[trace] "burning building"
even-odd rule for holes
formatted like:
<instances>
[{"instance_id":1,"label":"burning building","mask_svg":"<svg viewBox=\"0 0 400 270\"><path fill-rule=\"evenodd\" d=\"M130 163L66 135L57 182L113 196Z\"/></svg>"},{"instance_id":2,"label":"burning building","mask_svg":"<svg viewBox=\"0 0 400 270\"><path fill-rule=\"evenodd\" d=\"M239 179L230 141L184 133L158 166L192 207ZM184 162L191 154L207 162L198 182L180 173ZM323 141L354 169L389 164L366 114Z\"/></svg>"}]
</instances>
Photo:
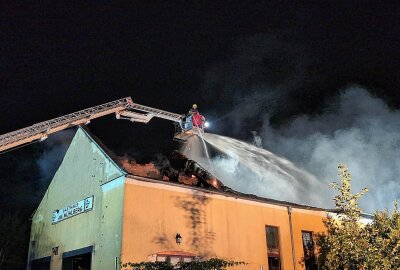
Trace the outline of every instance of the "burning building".
<instances>
[{"instance_id":1,"label":"burning building","mask_svg":"<svg viewBox=\"0 0 400 270\"><path fill-rule=\"evenodd\" d=\"M42 269L121 269L120 263L148 261L167 261L173 262L199 260L213 257L246 262L240 269L317 269L314 247L313 235L324 230L323 220L327 210L319 208L264 198L237 192L227 187L198 164L177 152L173 153L164 167L153 164L141 165L127 158L116 157L84 129L79 127L70 145L41 202L33 215L28 260L28 268L33 270Z\"/></svg>"}]
</instances>

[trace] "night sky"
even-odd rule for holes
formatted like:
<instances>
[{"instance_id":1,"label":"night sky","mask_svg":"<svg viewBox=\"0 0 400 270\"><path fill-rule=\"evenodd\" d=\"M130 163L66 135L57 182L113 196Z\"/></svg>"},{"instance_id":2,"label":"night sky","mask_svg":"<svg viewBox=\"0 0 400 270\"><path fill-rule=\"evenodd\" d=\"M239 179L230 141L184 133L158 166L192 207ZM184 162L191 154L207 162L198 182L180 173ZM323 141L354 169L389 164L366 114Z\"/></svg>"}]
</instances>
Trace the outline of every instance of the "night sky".
<instances>
[{"instance_id":1,"label":"night sky","mask_svg":"<svg viewBox=\"0 0 400 270\"><path fill-rule=\"evenodd\" d=\"M52 3L36 5L9 1L0 4L0 90L1 134L86 108L129 96L137 103L177 113L186 113L194 102L211 124L210 132L248 141L252 140L252 131L257 131L263 141L263 147L294 162L312 173L324 184L335 177L336 164L340 161L347 163L353 175L361 181L355 182L358 189L367 186L371 191L362 206L369 211L388 206L396 198L400 198L400 163L400 96L399 92L400 80L400 4L364 1L272 1L268 4L245 1L215 1L202 4L186 1L131 1L129 5L90 3ZM13 269L24 269L28 244L30 216L39 203L74 133L74 129L56 134L45 141L14 150L0 156L0 224L7 224L6 213L21 213L8 220L13 225L3 225L8 236L8 228L15 229L12 249L21 251L12 260ZM106 145L119 155L127 154L140 162L147 162L168 154L179 146L172 140L174 128L171 122L156 118L146 125L119 120L111 115L92 121L88 127ZM257 186L251 177L235 188L245 192L266 188ZM319 190L308 190L318 195Z\"/></svg>"},{"instance_id":2,"label":"night sky","mask_svg":"<svg viewBox=\"0 0 400 270\"><path fill-rule=\"evenodd\" d=\"M212 124L211 132L246 140L250 139L252 130L259 131L266 114L271 127L278 129L300 115L314 117L323 114L348 85L360 85L368 90L372 96L382 98L392 110L400 108L399 80L400 58L400 5L360 1L287 2L283 1L266 4L246 4L228 1L205 4L189 4L185 1L163 1L158 2L138 1L127 6L114 4L78 4L27 5L14 2L0 5L0 70L1 134L82 109L129 96L137 103L177 113L186 113L193 103L198 104L200 110ZM3 174L0 178L2 210L24 207L35 208L48 180L38 168L38 160L55 145L61 145L71 134L65 133L46 143L37 144L10 152L0 157ZM110 148L120 154L127 153L139 160L150 161L159 153L166 155L177 146L172 140L174 129L171 122L154 118L147 126L118 120L112 115L93 121L89 126L90 130ZM240 111L243 104L254 104L253 111L247 114ZM17 200L21 193L36 194L36 199Z\"/></svg>"}]
</instances>

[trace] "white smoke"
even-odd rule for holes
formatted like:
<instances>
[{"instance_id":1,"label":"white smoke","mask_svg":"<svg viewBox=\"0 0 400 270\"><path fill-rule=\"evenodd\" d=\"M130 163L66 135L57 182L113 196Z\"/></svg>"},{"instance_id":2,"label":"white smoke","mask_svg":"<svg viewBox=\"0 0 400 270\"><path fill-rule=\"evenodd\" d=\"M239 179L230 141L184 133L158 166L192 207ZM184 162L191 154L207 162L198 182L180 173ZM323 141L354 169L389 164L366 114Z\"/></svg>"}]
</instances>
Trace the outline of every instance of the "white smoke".
<instances>
[{"instance_id":1,"label":"white smoke","mask_svg":"<svg viewBox=\"0 0 400 270\"><path fill-rule=\"evenodd\" d=\"M266 148L288 158L314 174L321 181L327 183L337 179L336 166L340 161L347 164L352 175L354 191L358 191L365 186L370 190L361 200L361 205L365 211L372 211L378 209L389 208L394 200L400 198L400 111L390 110L383 100L372 96L366 89L354 85L343 91L338 100L329 107L326 113L312 118L307 116L299 116L290 123L278 129L272 128L269 124L269 118L265 117L261 135ZM310 192L320 192L317 190L310 190Z\"/></svg>"},{"instance_id":2,"label":"white smoke","mask_svg":"<svg viewBox=\"0 0 400 270\"><path fill-rule=\"evenodd\" d=\"M74 128L69 130L65 130L51 135L43 142L44 146L43 148L44 150L40 156L36 161L39 168L40 176L39 183L41 187L46 187L51 180L62 161L73 137L75 134Z\"/></svg>"},{"instance_id":3,"label":"white smoke","mask_svg":"<svg viewBox=\"0 0 400 270\"><path fill-rule=\"evenodd\" d=\"M272 128L269 123L270 119L267 114L264 118L262 130L260 134L263 147L271 152L258 148L250 143L243 142L222 136L210 134L205 135L206 141L226 155L214 157L212 161L215 173L226 185L242 192L254 194L275 199L280 199L300 203L306 203L329 208L333 206L332 200L334 195L333 191L329 189L328 184L338 180L337 171L338 163L343 162L348 166L353 178L353 193L357 192L366 186L370 191L360 199L360 204L364 211L371 212L377 209L390 208L394 200L400 199L400 111L390 110L384 101L371 95L366 89L358 86L346 88L339 97L327 108L326 113L313 117L302 115L285 125L278 128ZM199 158L199 162L206 163Z\"/></svg>"},{"instance_id":4,"label":"white smoke","mask_svg":"<svg viewBox=\"0 0 400 270\"><path fill-rule=\"evenodd\" d=\"M376 209L390 208L394 199L400 199L400 134L400 112L389 108L382 99L372 96L368 87L352 86L341 90L337 88L352 83L352 78L358 78L354 74L357 70L344 66L337 73L337 65L321 58L317 48L302 45L296 38L292 39L295 33L280 32L261 34L239 40L230 57L225 61L216 64L206 73L203 92L209 103L217 99L221 109L229 107L229 112L221 111L213 132L244 138L249 131L256 130L261 138L262 147L293 162L298 166L313 174L323 186L322 190L311 187L298 197L299 191L289 200L298 201L303 197L316 195L331 205L333 194L326 184L338 180L337 167L339 161L347 164L353 176L354 193L367 186L370 191L362 197L360 203L364 211L371 212ZM242 191L253 193L263 190L263 183L251 179L241 186ZM227 160L215 161L228 171L232 172L232 167L236 166L234 172L240 176L235 160ZM371 67L360 67L369 75ZM325 189L332 194L328 196L320 194L326 194Z\"/></svg>"},{"instance_id":5,"label":"white smoke","mask_svg":"<svg viewBox=\"0 0 400 270\"><path fill-rule=\"evenodd\" d=\"M252 131L253 139L252 144L257 147L260 148L262 148L262 139L257 133L257 131Z\"/></svg>"}]
</instances>

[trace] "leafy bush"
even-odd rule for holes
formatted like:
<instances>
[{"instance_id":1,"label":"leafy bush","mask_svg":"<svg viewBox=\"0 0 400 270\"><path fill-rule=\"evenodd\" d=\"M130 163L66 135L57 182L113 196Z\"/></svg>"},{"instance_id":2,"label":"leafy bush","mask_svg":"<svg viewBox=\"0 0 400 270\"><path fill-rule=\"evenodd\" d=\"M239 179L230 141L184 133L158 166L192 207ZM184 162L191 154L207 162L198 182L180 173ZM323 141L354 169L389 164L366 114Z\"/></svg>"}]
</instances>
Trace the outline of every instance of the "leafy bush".
<instances>
[{"instance_id":1,"label":"leafy bush","mask_svg":"<svg viewBox=\"0 0 400 270\"><path fill-rule=\"evenodd\" d=\"M227 261L222 259L216 258L210 258L212 259L201 261L184 262L180 262L174 266L168 262L144 262L134 263L130 262L122 264L122 269L127 270L187 270L224 270L228 267L236 266L246 264L245 262Z\"/></svg>"}]
</instances>

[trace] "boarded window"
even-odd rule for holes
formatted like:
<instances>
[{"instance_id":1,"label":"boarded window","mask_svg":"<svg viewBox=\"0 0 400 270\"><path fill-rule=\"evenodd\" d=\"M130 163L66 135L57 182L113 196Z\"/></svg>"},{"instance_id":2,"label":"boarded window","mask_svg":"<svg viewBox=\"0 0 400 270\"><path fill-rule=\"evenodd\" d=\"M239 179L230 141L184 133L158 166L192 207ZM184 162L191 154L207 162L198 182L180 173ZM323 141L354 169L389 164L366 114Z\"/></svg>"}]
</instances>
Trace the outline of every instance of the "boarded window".
<instances>
[{"instance_id":1,"label":"boarded window","mask_svg":"<svg viewBox=\"0 0 400 270\"><path fill-rule=\"evenodd\" d=\"M278 227L268 226L266 226L266 236L267 246L268 264L269 270L281 270L280 253L279 232Z\"/></svg>"},{"instance_id":2,"label":"boarded window","mask_svg":"<svg viewBox=\"0 0 400 270\"><path fill-rule=\"evenodd\" d=\"M168 257L162 256L157 256L156 259L156 261L161 262L165 262L167 258Z\"/></svg>"},{"instance_id":3,"label":"boarded window","mask_svg":"<svg viewBox=\"0 0 400 270\"><path fill-rule=\"evenodd\" d=\"M169 262L173 265L175 265L179 262L189 262L200 259L201 258L192 253L181 251L164 251L162 252L161 252L149 255L148 260L152 262Z\"/></svg>"},{"instance_id":4,"label":"boarded window","mask_svg":"<svg viewBox=\"0 0 400 270\"><path fill-rule=\"evenodd\" d=\"M179 256L170 256L172 257L168 257L168 261L173 265L175 265L179 262L183 260L183 258Z\"/></svg>"},{"instance_id":5,"label":"boarded window","mask_svg":"<svg viewBox=\"0 0 400 270\"><path fill-rule=\"evenodd\" d=\"M183 260L185 262L192 262L193 260L193 258L189 257L184 257Z\"/></svg>"}]
</instances>

